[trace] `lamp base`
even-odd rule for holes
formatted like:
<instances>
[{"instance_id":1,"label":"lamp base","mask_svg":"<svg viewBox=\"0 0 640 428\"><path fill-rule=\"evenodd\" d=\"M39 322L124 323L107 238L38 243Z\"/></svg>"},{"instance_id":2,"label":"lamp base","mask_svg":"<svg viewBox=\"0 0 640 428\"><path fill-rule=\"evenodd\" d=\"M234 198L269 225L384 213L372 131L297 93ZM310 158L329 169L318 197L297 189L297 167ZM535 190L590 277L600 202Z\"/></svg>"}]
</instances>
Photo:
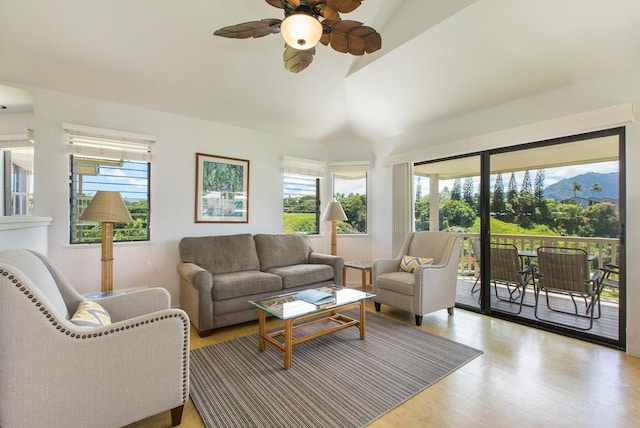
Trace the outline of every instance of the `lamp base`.
<instances>
[{"instance_id":1,"label":"lamp base","mask_svg":"<svg viewBox=\"0 0 640 428\"><path fill-rule=\"evenodd\" d=\"M112 292L113 288L113 223L109 222L103 222L102 224L101 269L101 291L107 293Z\"/></svg>"}]
</instances>

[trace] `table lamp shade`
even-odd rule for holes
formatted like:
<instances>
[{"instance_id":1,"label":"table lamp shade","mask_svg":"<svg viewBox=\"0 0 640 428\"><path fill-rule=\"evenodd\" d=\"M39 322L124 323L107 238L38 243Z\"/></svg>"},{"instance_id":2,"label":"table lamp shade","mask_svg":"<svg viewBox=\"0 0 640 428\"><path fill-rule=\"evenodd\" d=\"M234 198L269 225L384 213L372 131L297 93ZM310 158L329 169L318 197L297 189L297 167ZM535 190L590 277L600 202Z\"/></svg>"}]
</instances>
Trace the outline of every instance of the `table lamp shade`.
<instances>
[{"instance_id":1,"label":"table lamp shade","mask_svg":"<svg viewBox=\"0 0 640 428\"><path fill-rule=\"evenodd\" d=\"M339 201L332 201L326 207L321 219L323 221L344 221L348 219Z\"/></svg>"},{"instance_id":2,"label":"table lamp shade","mask_svg":"<svg viewBox=\"0 0 640 428\"><path fill-rule=\"evenodd\" d=\"M81 220L85 220L102 222L121 223L128 223L133 221L133 220L119 192L109 191L98 191L93 198L88 206L79 218Z\"/></svg>"}]
</instances>

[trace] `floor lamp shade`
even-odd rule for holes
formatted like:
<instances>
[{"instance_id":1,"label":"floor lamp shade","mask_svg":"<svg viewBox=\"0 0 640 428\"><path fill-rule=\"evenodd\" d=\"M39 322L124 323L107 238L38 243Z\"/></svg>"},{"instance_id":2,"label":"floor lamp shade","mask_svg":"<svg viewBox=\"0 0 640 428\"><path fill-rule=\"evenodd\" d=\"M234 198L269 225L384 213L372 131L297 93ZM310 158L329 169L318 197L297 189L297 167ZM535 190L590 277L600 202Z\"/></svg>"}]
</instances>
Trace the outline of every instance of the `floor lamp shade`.
<instances>
[{"instance_id":1,"label":"floor lamp shade","mask_svg":"<svg viewBox=\"0 0 640 428\"><path fill-rule=\"evenodd\" d=\"M332 226L331 237L331 255L337 255L337 221L344 221L348 219L339 201L331 201L327 206L321 218L321 221L331 221Z\"/></svg>"},{"instance_id":2,"label":"floor lamp shade","mask_svg":"<svg viewBox=\"0 0 640 428\"><path fill-rule=\"evenodd\" d=\"M102 272L101 287L101 292L111 292L113 288L113 223L131 223L133 220L119 192L107 191L98 191L93 198L88 206L79 218L81 220L96 221L102 223L102 237L101 268Z\"/></svg>"}]
</instances>

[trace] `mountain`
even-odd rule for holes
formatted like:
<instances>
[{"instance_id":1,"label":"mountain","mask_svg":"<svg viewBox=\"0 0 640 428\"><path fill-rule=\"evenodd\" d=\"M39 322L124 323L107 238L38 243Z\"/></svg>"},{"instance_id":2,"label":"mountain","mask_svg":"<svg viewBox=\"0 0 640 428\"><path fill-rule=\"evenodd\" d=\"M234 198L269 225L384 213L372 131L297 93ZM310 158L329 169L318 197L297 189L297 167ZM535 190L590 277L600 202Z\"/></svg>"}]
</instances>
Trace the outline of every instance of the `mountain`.
<instances>
[{"instance_id":1,"label":"mountain","mask_svg":"<svg viewBox=\"0 0 640 428\"><path fill-rule=\"evenodd\" d=\"M619 173L617 172L603 174L599 173L590 172L573 177L567 178L544 188L543 194L545 198L554 199L560 201L574 197L574 192L571 190L575 181L582 185L582 191L575 194L578 197L584 198L609 199L617 200L619 196ZM599 184L603 191L592 193L591 186L595 183Z\"/></svg>"}]
</instances>

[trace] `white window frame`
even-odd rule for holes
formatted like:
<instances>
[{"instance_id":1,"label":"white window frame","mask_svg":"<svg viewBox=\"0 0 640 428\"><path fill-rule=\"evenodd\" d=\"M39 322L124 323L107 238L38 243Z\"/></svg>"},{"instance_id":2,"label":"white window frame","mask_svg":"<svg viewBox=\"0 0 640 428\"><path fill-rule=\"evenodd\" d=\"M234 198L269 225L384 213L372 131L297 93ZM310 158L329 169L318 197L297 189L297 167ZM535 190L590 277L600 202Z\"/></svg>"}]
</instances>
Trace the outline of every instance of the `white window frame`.
<instances>
[{"instance_id":1,"label":"white window frame","mask_svg":"<svg viewBox=\"0 0 640 428\"><path fill-rule=\"evenodd\" d=\"M353 161L349 162L335 162L329 164L329 170L332 175L332 195L333 199L337 199L335 182L336 176L355 175L364 174L365 182L365 231L360 233L342 233L338 227L338 234L345 236L363 236L368 234L369 220L370 169L370 165L368 161Z\"/></svg>"},{"instance_id":2,"label":"white window frame","mask_svg":"<svg viewBox=\"0 0 640 428\"><path fill-rule=\"evenodd\" d=\"M152 154L152 146L155 142L155 137L147 135L64 123L63 127L65 139L65 151L70 155L69 170L70 191L69 214L69 242L74 245L100 243L101 239L94 237L89 241L75 239L77 232L78 219L90 201L91 192L95 193L96 189L89 190L86 198L81 202L75 194L74 169L74 159L82 158L91 163L95 163L97 169L100 164L105 164L121 162L146 163L146 197L147 205L145 214L142 219L146 224L145 230L146 234L142 237L135 237L126 234L115 234L114 242L139 241L150 241L150 202L150 173ZM124 194L123 198L127 204L127 198ZM133 217L136 222L135 213ZM122 227L126 230L126 225Z\"/></svg>"}]
</instances>

